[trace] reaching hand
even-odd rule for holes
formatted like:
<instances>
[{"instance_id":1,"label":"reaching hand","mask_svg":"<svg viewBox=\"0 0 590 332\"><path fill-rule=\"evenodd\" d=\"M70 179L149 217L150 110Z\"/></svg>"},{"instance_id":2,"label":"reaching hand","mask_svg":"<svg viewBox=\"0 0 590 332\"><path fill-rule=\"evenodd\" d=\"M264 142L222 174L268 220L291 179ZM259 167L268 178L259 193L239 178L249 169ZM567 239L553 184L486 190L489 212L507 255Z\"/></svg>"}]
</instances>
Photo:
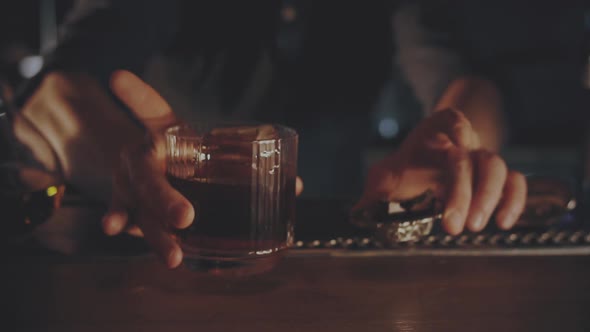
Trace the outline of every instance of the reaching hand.
<instances>
[{"instance_id":1,"label":"reaching hand","mask_svg":"<svg viewBox=\"0 0 590 332\"><path fill-rule=\"evenodd\" d=\"M498 227L509 229L514 225L524 208L526 197L526 181L522 174L508 169L503 159L496 154L481 148L479 139L469 122L461 112L454 110L446 110L435 113L421 122L409 135L398 150L373 166L369 172L364 194L354 209L366 207L378 201L398 201L413 198L429 189L433 191L436 197L444 203L443 224L446 231L454 235L462 232L465 227L474 232L480 231L484 228L495 210Z\"/></svg>"},{"instance_id":2,"label":"reaching hand","mask_svg":"<svg viewBox=\"0 0 590 332\"><path fill-rule=\"evenodd\" d=\"M142 236L170 268L178 267L182 260L182 250L171 234L170 230L186 228L193 222L195 215L194 209L190 202L171 186L166 178L165 149L163 138L164 129L178 122L170 107L158 93L136 76L127 71L117 71L111 77L111 90L131 110L147 130L146 138L143 142L131 143L123 147L119 166L114 175L112 199L109 210L103 219L103 228L106 234L115 235L125 231L133 235ZM297 177L296 192L298 194L304 189L301 180Z\"/></svg>"}]
</instances>

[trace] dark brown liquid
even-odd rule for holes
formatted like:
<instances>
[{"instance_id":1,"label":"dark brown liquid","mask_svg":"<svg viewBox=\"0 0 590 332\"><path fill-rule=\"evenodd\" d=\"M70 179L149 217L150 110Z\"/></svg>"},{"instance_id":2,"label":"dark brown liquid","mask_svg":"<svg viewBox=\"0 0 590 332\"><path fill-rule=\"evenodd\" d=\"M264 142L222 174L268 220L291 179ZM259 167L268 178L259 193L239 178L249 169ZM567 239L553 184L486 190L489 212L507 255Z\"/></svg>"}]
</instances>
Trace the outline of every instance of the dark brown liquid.
<instances>
[{"instance_id":1,"label":"dark brown liquid","mask_svg":"<svg viewBox=\"0 0 590 332\"><path fill-rule=\"evenodd\" d=\"M261 255L275 252L286 247L291 239L294 219L295 185L294 180L286 182L276 193L266 192L262 189L252 190L251 184L226 183L222 181L208 182L198 179L181 179L169 176L170 183L192 203L195 208L195 220L190 227L177 233L182 246L186 251L194 250L211 254L231 257L235 255L242 256L250 254Z\"/></svg>"}]
</instances>

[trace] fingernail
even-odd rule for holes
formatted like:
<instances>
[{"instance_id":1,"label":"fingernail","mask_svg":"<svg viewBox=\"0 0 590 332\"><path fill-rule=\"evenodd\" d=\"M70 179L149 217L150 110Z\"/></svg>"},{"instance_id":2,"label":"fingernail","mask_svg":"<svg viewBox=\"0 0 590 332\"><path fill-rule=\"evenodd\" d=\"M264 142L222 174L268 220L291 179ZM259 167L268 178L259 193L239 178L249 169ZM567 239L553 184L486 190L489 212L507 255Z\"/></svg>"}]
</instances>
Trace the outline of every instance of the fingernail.
<instances>
[{"instance_id":1,"label":"fingernail","mask_svg":"<svg viewBox=\"0 0 590 332\"><path fill-rule=\"evenodd\" d=\"M510 228L516 223L519 216L517 213L511 212L507 212L503 217L503 218L499 220L501 221L499 225L502 229L506 230Z\"/></svg>"},{"instance_id":2,"label":"fingernail","mask_svg":"<svg viewBox=\"0 0 590 332\"><path fill-rule=\"evenodd\" d=\"M110 213L105 215L102 220L103 230L105 234L111 236L116 235L120 233L124 227L125 222L119 214L115 213Z\"/></svg>"},{"instance_id":3,"label":"fingernail","mask_svg":"<svg viewBox=\"0 0 590 332\"><path fill-rule=\"evenodd\" d=\"M169 251L165 264L169 267L167 268L173 269L177 267L181 264L182 260L182 252L179 248L175 248Z\"/></svg>"},{"instance_id":4,"label":"fingernail","mask_svg":"<svg viewBox=\"0 0 590 332\"><path fill-rule=\"evenodd\" d=\"M475 212L471 220L471 227L473 231L477 231L481 230L484 226L485 222L484 215L482 212Z\"/></svg>"},{"instance_id":5,"label":"fingernail","mask_svg":"<svg viewBox=\"0 0 590 332\"><path fill-rule=\"evenodd\" d=\"M175 203L170 206L168 210L168 217L172 224L180 228L188 227L193 221L195 215L190 211L195 211L191 207L184 203Z\"/></svg>"},{"instance_id":6,"label":"fingernail","mask_svg":"<svg viewBox=\"0 0 590 332\"><path fill-rule=\"evenodd\" d=\"M452 234L454 235L458 234L462 231L463 227L462 222L462 216L458 213L455 211L451 210L451 211L446 212L444 216L443 217L443 221L445 221L447 225L447 231Z\"/></svg>"}]
</instances>

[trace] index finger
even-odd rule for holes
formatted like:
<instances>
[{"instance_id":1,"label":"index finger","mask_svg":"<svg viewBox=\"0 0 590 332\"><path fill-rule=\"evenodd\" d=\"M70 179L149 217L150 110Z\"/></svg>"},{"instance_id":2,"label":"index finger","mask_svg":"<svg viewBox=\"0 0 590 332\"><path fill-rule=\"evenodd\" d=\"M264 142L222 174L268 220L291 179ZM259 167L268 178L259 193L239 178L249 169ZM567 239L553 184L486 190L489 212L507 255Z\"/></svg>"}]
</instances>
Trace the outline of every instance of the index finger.
<instances>
[{"instance_id":1,"label":"index finger","mask_svg":"<svg viewBox=\"0 0 590 332\"><path fill-rule=\"evenodd\" d=\"M133 113L145 126L150 133L159 133L166 128L174 124L177 120L171 108L165 100L150 86L134 74L125 70L117 70L111 76L110 83L110 87L112 91Z\"/></svg>"},{"instance_id":2,"label":"index finger","mask_svg":"<svg viewBox=\"0 0 590 332\"><path fill-rule=\"evenodd\" d=\"M478 148L480 143L476 132L474 131L470 122L462 112L452 109L444 109L436 112L429 117L425 123L428 132L438 132L446 134L448 138L452 141L455 146L471 149Z\"/></svg>"}]
</instances>

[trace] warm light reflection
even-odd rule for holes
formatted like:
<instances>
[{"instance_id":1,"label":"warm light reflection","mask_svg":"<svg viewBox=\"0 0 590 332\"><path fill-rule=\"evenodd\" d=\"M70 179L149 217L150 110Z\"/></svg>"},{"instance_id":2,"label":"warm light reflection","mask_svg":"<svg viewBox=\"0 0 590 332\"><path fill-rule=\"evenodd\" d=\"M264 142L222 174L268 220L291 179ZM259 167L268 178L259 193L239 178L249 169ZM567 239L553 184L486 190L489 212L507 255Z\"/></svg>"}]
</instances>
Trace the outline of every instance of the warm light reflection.
<instances>
[{"instance_id":1,"label":"warm light reflection","mask_svg":"<svg viewBox=\"0 0 590 332\"><path fill-rule=\"evenodd\" d=\"M417 322L408 320L399 319L394 321L395 330L397 331L404 332L413 332L417 330L416 327L416 323Z\"/></svg>"},{"instance_id":2,"label":"warm light reflection","mask_svg":"<svg viewBox=\"0 0 590 332\"><path fill-rule=\"evenodd\" d=\"M255 252L257 256L258 255L264 255L272 253L272 252L276 250L270 249L267 250L260 250Z\"/></svg>"}]
</instances>

